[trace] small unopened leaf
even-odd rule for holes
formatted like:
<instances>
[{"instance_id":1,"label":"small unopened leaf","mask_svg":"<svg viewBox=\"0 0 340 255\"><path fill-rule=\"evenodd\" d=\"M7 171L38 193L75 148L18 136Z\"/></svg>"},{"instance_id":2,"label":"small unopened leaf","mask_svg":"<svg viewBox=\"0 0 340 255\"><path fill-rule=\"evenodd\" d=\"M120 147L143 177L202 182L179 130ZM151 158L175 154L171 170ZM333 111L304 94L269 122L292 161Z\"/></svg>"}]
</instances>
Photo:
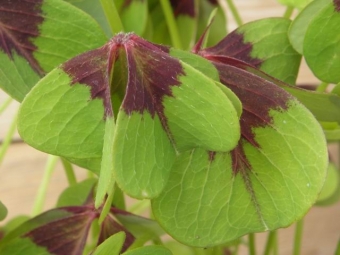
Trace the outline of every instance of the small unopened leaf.
<instances>
[{"instance_id":1,"label":"small unopened leaf","mask_svg":"<svg viewBox=\"0 0 340 255\"><path fill-rule=\"evenodd\" d=\"M163 246L144 246L146 247L142 247L127 251L128 252L123 253L123 255L172 255L171 251L166 248Z\"/></svg>"},{"instance_id":2,"label":"small unopened leaf","mask_svg":"<svg viewBox=\"0 0 340 255\"><path fill-rule=\"evenodd\" d=\"M98 244L100 244L106 241L111 236L116 234L120 232L124 232L125 236L123 244L121 248L121 252L125 251L131 246L135 239L133 235L123 226L116 222L111 216L107 216L101 225L101 228L98 240Z\"/></svg>"},{"instance_id":3,"label":"small unopened leaf","mask_svg":"<svg viewBox=\"0 0 340 255\"><path fill-rule=\"evenodd\" d=\"M5 219L5 216L6 218L8 212L7 209L4 204L0 201L0 221L4 219Z\"/></svg>"},{"instance_id":4,"label":"small unopened leaf","mask_svg":"<svg viewBox=\"0 0 340 255\"><path fill-rule=\"evenodd\" d=\"M212 23L209 28L208 37L206 40L206 46L212 46L216 44L226 36L227 32L227 21L224 13L222 9L216 1L199 1L199 10L198 25L196 37L196 41L198 41L200 36L202 35L208 24L212 14L215 12Z\"/></svg>"},{"instance_id":5,"label":"small unopened leaf","mask_svg":"<svg viewBox=\"0 0 340 255\"><path fill-rule=\"evenodd\" d=\"M100 255L104 254L117 255L121 254L120 252L122 248L125 239L125 235L123 231L112 236L107 239L101 244L99 245L93 253L93 255Z\"/></svg>"},{"instance_id":6,"label":"small unopened leaf","mask_svg":"<svg viewBox=\"0 0 340 255\"><path fill-rule=\"evenodd\" d=\"M339 56L340 47L338 35L340 32L340 28L338 25L340 21L340 5L339 1L333 1L321 9L309 24L308 28L305 35L303 46L303 50L304 56L308 65L315 75L322 81L333 83L338 83L340 80L340 72L338 71L340 68L340 54Z\"/></svg>"}]
</instances>

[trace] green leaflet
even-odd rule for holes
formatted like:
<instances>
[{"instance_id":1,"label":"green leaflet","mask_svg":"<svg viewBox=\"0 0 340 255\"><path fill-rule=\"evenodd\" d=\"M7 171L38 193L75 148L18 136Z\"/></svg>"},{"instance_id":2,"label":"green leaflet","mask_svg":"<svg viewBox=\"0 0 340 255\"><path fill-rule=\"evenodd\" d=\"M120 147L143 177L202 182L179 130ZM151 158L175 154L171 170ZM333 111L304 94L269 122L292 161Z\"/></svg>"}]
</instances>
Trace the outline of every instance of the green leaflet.
<instances>
[{"instance_id":1,"label":"green leaflet","mask_svg":"<svg viewBox=\"0 0 340 255\"><path fill-rule=\"evenodd\" d=\"M163 246L144 246L146 247L142 247L127 251L128 252L123 253L123 255L172 255L172 253L168 249Z\"/></svg>"},{"instance_id":2,"label":"green leaflet","mask_svg":"<svg viewBox=\"0 0 340 255\"><path fill-rule=\"evenodd\" d=\"M340 21L340 13L335 9L337 8L333 2L323 8L310 22L305 35L303 46L303 50L304 56L308 65L315 75L321 80L326 82L335 83L340 82L340 75L339 71L340 65L340 58L339 54L340 48L338 35L340 30L338 25Z\"/></svg>"},{"instance_id":3,"label":"green leaflet","mask_svg":"<svg viewBox=\"0 0 340 255\"><path fill-rule=\"evenodd\" d=\"M310 23L313 21L314 17L318 15L323 9L325 7L333 0L313 0L307 7L302 10L299 14L293 21L289 29L289 34L288 32L289 39L292 45L297 52L302 55L303 53L303 43L305 36L307 30Z\"/></svg>"},{"instance_id":4,"label":"green leaflet","mask_svg":"<svg viewBox=\"0 0 340 255\"><path fill-rule=\"evenodd\" d=\"M107 40L107 38L102 30L92 17L69 4L59 0L44 0L44 4L42 6L45 22L40 26L41 35L34 40L34 43L38 48L34 55L45 71L48 72L63 62L79 54L103 45Z\"/></svg>"},{"instance_id":5,"label":"green leaflet","mask_svg":"<svg viewBox=\"0 0 340 255\"><path fill-rule=\"evenodd\" d=\"M32 70L30 65L26 60L15 53L13 55L13 60L11 61L6 54L0 51L0 86L5 92L18 101L22 101L25 96L29 91L37 82L41 78L38 74Z\"/></svg>"},{"instance_id":6,"label":"green leaflet","mask_svg":"<svg viewBox=\"0 0 340 255\"><path fill-rule=\"evenodd\" d=\"M0 200L0 221L2 221L6 217L8 212L6 207Z\"/></svg>"},{"instance_id":7,"label":"green leaflet","mask_svg":"<svg viewBox=\"0 0 340 255\"><path fill-rule=\"evenodd\" d=\"M66 2L58 0L44 0L41 5L39 2L32 3L32 9L28 10L24 17L20 10L21 1L12 1L10 7L12 15L20 15L10 19L11 24L7 24L6 15L6 11L0 15L4 17L2 30L4 31L4 39L0 44L0 87L6 92L18 101L22 101L24 97L37 82L42 75L68 59L80 53L102 45L107 39L98 25L91 17ZM12 30L7 29L6 25L16 30L21 31L17 34L12 34ZM25 22L25 29L23 32L21 23L14 20L20 20ZM7 38L10 42L10 49L6 48L8 45ZM18 43L22 38L26 38L22 42Z\"/></svg>"},{"instance_id":8,"label":"green leaflet","mask_svg":"<svg viewBox=\"0 0 340 255\"><path fill-rule=\"evenodd\" d=\"M176 148L181 151L196 147L206 148L207 150L228 151L236 146L240 136L240 131L237 113L233 105L224 92L217 87L214 81L201 73L201 72L182 62L183 69L186 75L179 76L181 86L174 86L172 89L173 96L164 98L163 102L165 115L167 118L170 131L174 138ZM217 113L215 109L221 109Z\"/></svg>"},{"instance_id":9,"label":"green leaflet","mask_svg":"<svg viewBox=\"0 0 340 255\"><path fill-rule=\"evenodd\" d=\"M215 83L223 92L226 95L233 105L233 106L237 112L238 116L240 117L242 113L242 104L236 95L228 88L220 83L219 80L220 80L218 72L212 63L206 59L198 55L190 53L190 52L180 50L173 48L171 48L170 53L170 55L175 57L186 63L197 70L198 71L203 75L212 79L216 81Z\"/></svg>"},{"instance_id":10,"label":"green leaflet","mask_svg":"<svg viewBox=\"0 0 340 255\"><path fill-rule=\"evenodd\" d=\"M172 89L173 97L167 97L164 99L165 115L168 119L168 124L171 132L175 138L176 147L181 151L196 147L201 147L210 150L227 151L235 147L240 136L240 132L238 119L236 111L232 104L221 90L219 90L211 79L201 75L198 71L183 63L184 68L186 75L179 78L181 85ZM221 111L211 114L212 109L221 109ZM207 130L209 130L209 134L206 134Z\"/></svg>"},{"instance_id":11,"label":"green leaflet","mask_svg":"<svg viewBox=\"0 0 340 255\"><path fill-rule=\"evenodd\" d=\"M51 72L41 80L31 92L29 97L26 97L21 106L19 113L18 131L28 144L42 151L69 158L74 162L80 161L87 162L100 159L102 154L104 128L105 124L103 119L104 109L102 101L98 99L91 100L90 88L82 85L77 84L70 86L71 81L70 77L58 68ZM93 172L98 173L99 168L90 168ZM87 165L88 168L92 165Z\"/></svg>"},{"instance_id":12,"label":"green leaflet","mask_svg":"<svg viewBox=\"0 0 340 255\"><path fill-rule=\"evenodd\" d=\"M85 0L63 0L68 2L82 10L87 13L95 19L101 27L105 33L108 38L112 37L112 32L109 25L104 13L102 6L100 2L101 1Z\"/></svg>"},{"instance_id":13,"label":"green leaflet","mask_svg":"<svg viewBox=\"0 0 340 255\"><path fill-rule=\"evenodd\" d=\"M315 201L321 189L326 175L325 170L328 163L326 146L321 129L311 114L301 104L291 100L288 109L284 111L280 110L270 110L270 114L273 120L270 126L252 128L259 147L253 146L243 138L238 148L230 153L220 153L212 154L200 149L185 152L178 157L171 171L168 183L161 195L152 201L152 207L155 217L168 233L177 240L190 246L209 247L224 243L248 233L271 230L287 226L299 219L305 214ZM246 164L234 170L235 157L239 157L241 147L244 151L245 158L249 163L249 169Z\"/></svg>"},{"instance_id":14,"label":"green leaflet","mask_svg":"<svg viewBox=\"0 0 340 255\"><path fill-rule=\"evenodd\" d=\"M244 35L244 43L252 43L252 49L249 55L253 58L258 59L262 62L259 69L278 79L290 84L295 84L296 79L299 68L301 57L292 47L287 36L287 32L291 22L287 19L281 18L269 18L261 20L248 23L238 28L236 31Z\"/></svg>"},{"instance_id":15,"label":"green leaflet","mask_svg":"<svg viewBox=\"0 0 340 255\"><path fill-rule=\"evenodd\" d=\"M19 115L19 132L28 144L43 151L64 157L75 163L98 173L103 152L103 144L106 157L101 166L107 166L101 177L96 202L96 207L113 184L112 176L117 179L117 183L127 194L139 198L152 198L157 196L164 187L177 152L198 147L216 151L229 151L236 146L240 136L238 116L241 112L241 104L235 95L227 89L220 89L215 81L204 75L202 71L168 55L165 49L147 42L133 34L119 34L103 47L82 54L68 61L42 79L24 100ZM217 76L215 68L199 57L188 57L188 62L204 63L208 71ZM119 58L126 57L126 61L113 62L118 58L113 52L120 53ZM114 125L113 110L118 111L115 132ZM114 64L126 63L128 67L118 68ZM121 91L125 90L124 74L128 77L125 94ZM124 99L119 109L120 98ZM105 129L110 130L107 137ZM170 63L175 68L169 68ZM127 42L122 46L121 41ZM130 47L130 42L135 47ZM113 73L113 69L118 71Z\"/></svg>"},{"instance_id":16,"label":"green leaflet","mask_svg":"<svg viewBox=\"0 0 340 255\"><path fill-rule=\"evenodd\" d=\"M159 195L165 185L177 151L182 151L196 147L201 147L210 150L227 151L235 147L240 135L237 113L233 105L225 94L216 86L215 82L188 64L180 62L185 75L178 75L179 86L171 86L171 96L165 96L161 103L164 108L164 116L158 114L153 116L146 109L141 113L134 112L127 114L120 109L117 119L117 127L114 142L114 176L119 186L129 195L138 198L153 198ZM211 64L207 64L199 57L191 56L192 59L205 63L207 70L211 70ZM235 96L230 91L230 97ZM216 112L212 116L209 112ZM156 105L157 109L161 106ZM220 109L219 111L213 109Z\"/></svg>"},{"instance_id":17,"label":"green leaflet","mask_svg":"<svg viewBox=\"0 0 340 255\"><path fill-rule=\"evenodd\" d=\"M117 123L114 141L113 167L115 179L123 191L136 198L147 198L157 196L163 188L168 178L169 173L175 157L175 151L157 116L152 117L146 110L143 114L134 113L129 116L122 111L120 111L117 118Z\"/></svg>"},{"instance_id":18,"label":"green leaflet","mask_svg":"<svg viewBox=\"0 0 340 255\"><path fill-rule=\"evenodd\" d=\"M33 241L28 238L17 238L7 243L5 244L7 245L0 246L0 253L3 255L20 255L24 254L31 255L53 255L47 249L47 248L36 245Z\"/></svg>"},{"instance_id":19,"label":"green leaflet","mask_svg":"<svg viewBox=\"0 0 340 255\"><path fill-rule=\"evenodd\" d=\"M121 250L124 243L125 238L125 234L124 232L120 232L114 235L113 235L107 239L101 244L97 247L93 253L93 255L101 255L106 254L115 255L119 255Z\"/></svg>"},{"instance_id":20,"label":"green leaflet","mask_svg":"<svg viewBox=\"0 0 340 255\"><path fill-rule=\"evenodd\" d=\"M334 204L339 201L340 197L340 174L339 170L331 161L328 167L328 171L326 179L323 187L318 197L318 199L315 205L318 206L328 206Z\"/></svg>"}]
</instances>

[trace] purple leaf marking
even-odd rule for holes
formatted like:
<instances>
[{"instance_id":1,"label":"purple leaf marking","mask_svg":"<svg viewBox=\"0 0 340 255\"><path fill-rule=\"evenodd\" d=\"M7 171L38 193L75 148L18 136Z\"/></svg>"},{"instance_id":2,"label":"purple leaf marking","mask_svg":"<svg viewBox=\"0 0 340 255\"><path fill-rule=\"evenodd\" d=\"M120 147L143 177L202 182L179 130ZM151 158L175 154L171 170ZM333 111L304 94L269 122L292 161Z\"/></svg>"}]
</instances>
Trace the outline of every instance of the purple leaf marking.
<instances>
[{"instance_id":1,"label":"purple leaf marking","mask_svg":"<svg viewBox=\"0 0 340 255\"><path fill-rule=\"evenodd\" d=\"M39 36L39 25L43 22L43 18L41 15L41 10L42 0L2 0L0 3L0 50L6 54L11 58L13 57L13 51L27 60L35 72L42 76L46 72L44 72L35 58L34 59L33 52L38 48L30 41L34 38Z\"/></svg>"}]
</instances>

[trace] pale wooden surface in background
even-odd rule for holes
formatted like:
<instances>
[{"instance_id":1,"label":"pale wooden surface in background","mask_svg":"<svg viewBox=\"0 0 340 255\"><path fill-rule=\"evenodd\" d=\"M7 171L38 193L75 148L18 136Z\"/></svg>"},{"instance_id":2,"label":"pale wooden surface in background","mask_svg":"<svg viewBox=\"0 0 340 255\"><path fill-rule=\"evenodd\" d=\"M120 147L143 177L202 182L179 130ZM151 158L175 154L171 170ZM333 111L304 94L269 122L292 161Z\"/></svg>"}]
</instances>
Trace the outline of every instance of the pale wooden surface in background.
<instances>
[{"instance_id":1,"label":"pale wooden surface in background","mask_svg":"<svg viewBox=\"0 0 340 255\"><path fill-rule=\"evenodd\" d=\"M30 214L37 189L42 177L47 155L35 150L24 144L14 144L10 148L6 157L0 168L0 199L9 209L9 218L21 214ZM302 247L302 254L307 255L330 255L334 253L335 247L340 235L340 202L332 207L322 208L313 207L307 215L305 220L304 237ZM250 21L265 17L274 17L281 16L284 12L285 8L281 6L274 0L236 0L235 4L239 6L239 10L244 22ZM67 185L66 179L60 164L54 172L48 191L44 209L48 209L54 206L60 193ZM280 245L280 254L291 254L291 245L293 238L293 226L279 231ZM14 114L18 106L18 103L13 103L0 118L0 140L3 139ZM310 83L317 84L318 80L314 77L306 67L303 67L298 78L298 83ZM257 237L259 251L263 251L266 234L259 234ZM86 171L78 169L77 174L78 180L86 178ZM234 29L236 26L232 20L228 24L229 30ZM6 97L4 93L0 92L0 104L4 101ZM240 254L248 254L243 248ZM230 13L228 19L232 19Z\"/></svg>"}]
</instances>

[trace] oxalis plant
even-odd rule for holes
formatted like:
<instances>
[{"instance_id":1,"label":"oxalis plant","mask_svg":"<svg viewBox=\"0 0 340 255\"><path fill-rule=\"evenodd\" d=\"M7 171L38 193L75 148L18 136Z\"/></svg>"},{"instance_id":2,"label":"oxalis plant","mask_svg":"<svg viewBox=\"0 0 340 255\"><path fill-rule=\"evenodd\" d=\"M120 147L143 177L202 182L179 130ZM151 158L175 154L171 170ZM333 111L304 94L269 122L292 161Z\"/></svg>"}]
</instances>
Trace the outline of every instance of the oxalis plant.
<instances>
[{"instance_id":1,"label":"oxalis plant","mask_svg":"<svg viewBox=\"0 0 340 255\"><path fill-rule=\"evenodd\" d=\"M302 218L316 201L320 206L334 203L339 197L339 172L328 157L327 142L340 140L340 80L340 41L340 2L336 0L295 1L279 0L288 6L284 17L269 18L243 24L232 1L104 0L99 1L81 0L0 0L0 87L12 98L22 103L17 120L18 131L25 142L38 150L51 154L47 171L51 171L57 159L62 160L70 185L60 196L55 208L44 212L37 210L34 217L14 218L0 229L0 254L112 254L140 255L147 254L210 254L237 254L239 246L248 245L250 254L255 254L254 232L269 231L264 254L277 254L276 230L298 221L293 254L299 254L301 237ZM295 85L302 55L321 84L308 90ZM227 34L225 13L221 6L226 3L240 26ZM73 163L89 171L89 178L77 183L74 177ZM128 196L142 200L127 208L124 199ZM2 157L12 138L10 133L2 145ZM150 205L151 217L138 215ZM6 216L6 206L0 203L1 220ZM292 22L289 18L293 11L298 12ZM2 103L1 112L9 104L9 100Z\"/></svg>"}]
</instances>

